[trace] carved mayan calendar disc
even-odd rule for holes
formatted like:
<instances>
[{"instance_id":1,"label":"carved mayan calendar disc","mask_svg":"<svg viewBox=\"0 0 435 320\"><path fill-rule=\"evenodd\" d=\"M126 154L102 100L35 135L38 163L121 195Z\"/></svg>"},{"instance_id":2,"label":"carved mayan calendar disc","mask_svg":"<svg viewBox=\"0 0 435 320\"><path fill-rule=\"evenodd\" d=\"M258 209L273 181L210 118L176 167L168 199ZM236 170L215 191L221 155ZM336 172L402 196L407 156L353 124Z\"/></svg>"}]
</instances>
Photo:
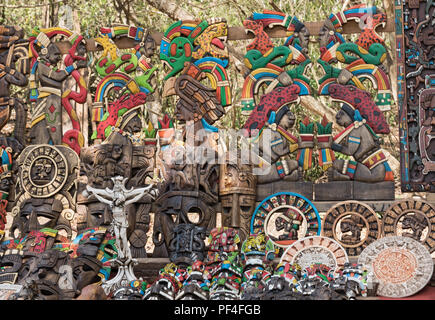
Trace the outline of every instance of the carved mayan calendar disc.
<instances>
[{"instance_id":1,"label":"carved mayan calendar disc","mask_svg":"<svg viewBox=\"0 0 435 320\"><path fill-rule=\"evenodd\" d=\"M30 150L26 155L21 168L21 184L26 192L28 192L32 197L39 198L46 198L55 194L61 190L68 178L68 164L64 156L59 149L51 145L38 145Z\"/></svg>"},{"instance_id":2,"label":"carved mayan calendar disc","mask_svg":"<svg viewBox=\"0 0 435 320\"><path fill-rule=\"evenodd\" d=\"M333 269L343 267L346 262L348 262L348 257L346 251L339 243L332 239L321 236L312 236L301 239L295 242L286 249L281 258L280 263L287 262L299 265L303 269L310 267L313 263L319 263L324 264Z\"/></svg>"},{"instance_id":3,"label":"carved mayan calendar disc","mask_svg":"<svg viewBox=\"0 0 435 320\"><path fill-rule=\"evenodd\" d=\"M431 253L435 251L435 208L427 202L420 200L405 200L396 202L388 209L383 218L384 234L386 236L393 236L393 235L409 237L422 243Z\"/></svg>"},{"instance_id":4,"label":"carved mayan calendar disc","mask_svg":"<svg viewBox=\"0 0 435 320\"><path fill-rule=\"evenodd\" d=\"M320 235L321 225L321 220L317 210L313 204L306 198L298 194L290 192L281 192L272 195L263 200L257 207L252 217L250 230L251 234L257 234L261 232L265 232L267 236L271 239L276 246L286 248L291 244L299 239L309 236Z\"/></svg>"},{"instance_id":5,"label":"carved mayan calendar disc","mask_svg":"<svg viewBox=\"0 0 435 320\"><path fill-rule=\"evenodd\" d=\"M381 222L377 217L375 212L370 206L358 201L344 201L333 206L326 214L322 222L322 235L327 237L332 238L342 245L346 249L348 256L358 256L363 250L367 246L381 237Z\"/></svg>"},{"instance_id":6,"label":"carved mayan calendar disc","mask_svg":"<svg viewBox=\"0 0 435 320\"><path fill-rule=\"evenodd\" d=\"M389 236L380 239L374 242L365 248L359 257L358 263L363 265L367 269L369 273L379 284L377 294L381 296L398 298L410 296L421 290L430 281L433 271L433 261L429 252L421 243L409 237L395 236Z\"/></svg>"}]
</instances>

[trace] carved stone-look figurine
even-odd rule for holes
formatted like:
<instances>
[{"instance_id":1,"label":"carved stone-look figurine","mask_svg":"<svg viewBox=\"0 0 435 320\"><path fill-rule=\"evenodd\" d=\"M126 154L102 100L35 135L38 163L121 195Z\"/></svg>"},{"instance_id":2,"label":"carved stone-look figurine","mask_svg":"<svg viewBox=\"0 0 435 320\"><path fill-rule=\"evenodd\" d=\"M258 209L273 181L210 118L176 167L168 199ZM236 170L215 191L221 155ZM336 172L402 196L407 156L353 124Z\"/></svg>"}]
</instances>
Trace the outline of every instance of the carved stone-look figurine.
<instances>
[{"instance_id":1,"label":"carved stone-look figurine","mask_svg":"<svg viewBox=\"0 0 435 320\"><path fill-rule=\"evenodd\" d=\"M142 298L145 293L146 289L149 285L144 281L134 280L136 281L132 281L128 284L123 286L115 291L111 299L116 300L142 300Z\"/></svg>"},{"instance_id":2,"label":"carved stone-look figurine","mask_svg":"<svg viewBox=\"0 0 435 320\"><path fill-rule=\"evenodd\" d=\"M276 266L273 274L270 278L266 287L263 294L262 299L267 300L296 300L301 297L298 291L299 284L299 280L301 275L299 270L293 265L287 262L283 262L285 263L280 263Z\"/></svg>"},{"instance_id":3,"label":"carved stone-look figurine","mask_svg":"<svg viewBox=\"0 0 435 320\"><path fill-rule=\"evenodd\" d=\"M357 296L367 296L367 271L362 268L362 265L358 264L345 263L345 264L342 270L339 270L339 276L336 276L334 280L330 285L333 290L345 296L349 300L355 300Z\"/></svg>"},{"instance_id":4,"label":"carved stone-look figurine","mask_svg":"<svg viewBox=\"0 0 435 320\"><path fill-rule=\"evenodd\" d=\"M207 255L205 259L206 268L210 274L214 272L217 267L218 269L223 261L229 261L235 265L239 265L240 263L239 253L240 241L238 230L232 228L224 227L218 227L220 228L215 228L210 231L209 240L208 250Z\"/></svg>"},{"instance_id":5,"label":"carved stone-look figurine","mask_svg":"<svg viewBox=\"0 0 435 320\"><path fill-rule=\"evenodd\" d=\"M241 300L259 300L262 298L264 291L268 284L270 280L271 274L262 267L254 267L244 272L243 277L243 281L241 291Z\"/></svg>"},{"instance_id":6,"label":"carved stone-look figurine","mask_svg":"<svg viewBox=\"0 0 435 320\"><path fill-rule=\"evenodd\" d=\"M271 240L263 232L258 234L251 234L243 243L241 249L241 254L244 266L245 271L255 267L259 267L265 269L269 267L271 263L275 256L275 249L273 244Z\"/></svg>"},{"instance_id":7,"label":"carved stone-look figurine","mask_svg":"<svg viewBox=\"0 0 435 320\"><path fill-rule=\"evenodd\" d=\"M219 193L222 210L222 226L232 228L237 230L242 242L247 238L250 232L250 222L255 208L256 200L256 183L257 177L253 175L251 165L239 163L241 160L239 156L237 162L226 161L226 163L220 165Z\"/></svg>"}]
</instances>

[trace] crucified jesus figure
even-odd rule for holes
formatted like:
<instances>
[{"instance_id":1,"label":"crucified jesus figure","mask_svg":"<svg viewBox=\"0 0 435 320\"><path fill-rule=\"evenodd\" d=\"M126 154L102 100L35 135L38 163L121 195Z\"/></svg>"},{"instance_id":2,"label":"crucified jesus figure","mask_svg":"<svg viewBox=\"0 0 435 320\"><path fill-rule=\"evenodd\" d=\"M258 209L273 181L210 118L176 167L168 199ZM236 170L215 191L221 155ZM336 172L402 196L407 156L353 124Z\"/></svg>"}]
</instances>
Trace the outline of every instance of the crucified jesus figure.
<instances>
[{"instance_id":1,"label":"crucified jesus figure","mask_svg":"<svg viewBox=\"0 0 435 320\"><path fill-rule=\"evenodd\" d=\"M101 189L94 188L88 185L86 188L88 197L91 193L101 202L109 205L112 210L113 216L113 220L111 224L116 240L116 244L119 250L118 259L127 263L132 260L132 257L127 238L128 218L125 209L128 205L136 202L147 193L151 195L154 199L155 193L151 189L154 185L150 185L146 187L127 190L125 187L125 183L127 179L121 176L117 176L112 179L114 183L113 189L111 191L109 188Z\"/></svg>"}]
</instances>

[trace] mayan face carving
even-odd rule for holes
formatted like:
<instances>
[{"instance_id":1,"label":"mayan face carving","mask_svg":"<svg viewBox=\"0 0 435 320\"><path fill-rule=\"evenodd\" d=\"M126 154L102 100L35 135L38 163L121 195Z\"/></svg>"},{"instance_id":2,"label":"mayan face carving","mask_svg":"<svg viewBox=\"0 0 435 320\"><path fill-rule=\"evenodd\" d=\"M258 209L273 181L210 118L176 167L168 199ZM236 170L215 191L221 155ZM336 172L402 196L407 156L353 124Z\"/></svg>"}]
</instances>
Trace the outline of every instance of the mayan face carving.
<instances>
[{"instance_id":1,"label":"mayan face carving","mask_svg":"<svg viewBox=\"0 0 435 320\"><path fill-rule=\"evenodd\" d=\"M174 300L177 294L182 286L182 281L183 275L175 264L169 263L162 268L159 272L159 275L157 279L146 291L143 297L144 300Z\"/></svg>"},{"instance_id":2,"label":"mayan face carving","mask_svg":"<svg viewBox=\"0 0 435 320\"><path fill-rule=\"evenodd\" d=\"M210 275L206 269L206 267L202 261L197 260L189 266L187 268L183 276L184 278L183 286L180 291L177 295L175 299L178 300L208 300L209 295L210 279L209 281Z\"/></svg>"},{"instance_id":3,"label":"mayan face carving","mask_svg":"<svg viewBox=\"0 0 435 320\"><path fill-rule=\"evenodd\" d=\"M205 245L204 241L205 237L205 228L197 227L191 224L178 224L174 230L174 236L169 245L169 256L172 262L183 268L187 268L187 266L191 265L196 261L200 261L204 260L205 251Z\"/></svg>"},{"instance_id":4,"label":"mayan face carving","mask_svg":"<svg viewBox=\"0 0 435 320\"><path fill-rule=\"evenodd\" d=\"M158 214L159 224L155 229L155 234L154 238L156 242L160 244L164 241L166 248L170 248L170 241L174 236L175 228L180 224L193 224L198 227L209 228L213 225L216 212L210 208L210 199L206 197L203 199L187 195L183 197L176 195L171 196L161 196L158 201L161 201L161 205ZM156 238L156 236L158 232L162 238L160 242Z\"/></svg>"},{"instance_id":5,"label":"mayan face carving","mask_svg":"<svg viewBox=\"0 0 435 320\"><path fill-rule=\"evenodd\" d=\"M19 168L19 181L16 199L12 212L13 220L10 232L13 236L17 229L21 238L32 230L36 231L46 227L61 230L63 229L67 236L71 237L71 225L70 221L73 219L75 211L75 180L77 176L78 168L78 158L76 153L72 149L62 146L39 145L27 147L21 154L17 161Z\"/></svg>"},{"instance_id":6,"label":"mayan face carving","mask_svg":"<svg viewBox=\"0 0 435 320\"><path fill-rule=\"evenodd\" d=\"M219 190L222 207L223 226L233 228L239 231L239 235L243 240L246 239L249 234L250 221L255 207L256 195L256 178L252 173L252 169L250 165L227 164L220 165L220 181Z\"/></svg>"},{"instance_id":7,"label":"mayan face carving","mask_svg":"<svg viewBox=\"0 0 435 320\"><path fill-rule=\"evenodd\" d=\"M0 284L14 284L20 280L19 275L23 265L23 255L16 251L18 253L12 253L12 250L6 250L2 255L0 265Z\"/></svg>"},{"instance_id":8,"label":"mayan face carving","mask_svg":"<svg viewBox=\"0 0 435 320\"><path fill-rule=\"evenodd\" d=\"M73 280L74 278L75 289L80 291L86 286L92 283L97 283L102 279L98 275L100 270L102 266L102 262L92 256L82 255L72 260L71 266L72 270Z\"/></svg>"}]
</instances>

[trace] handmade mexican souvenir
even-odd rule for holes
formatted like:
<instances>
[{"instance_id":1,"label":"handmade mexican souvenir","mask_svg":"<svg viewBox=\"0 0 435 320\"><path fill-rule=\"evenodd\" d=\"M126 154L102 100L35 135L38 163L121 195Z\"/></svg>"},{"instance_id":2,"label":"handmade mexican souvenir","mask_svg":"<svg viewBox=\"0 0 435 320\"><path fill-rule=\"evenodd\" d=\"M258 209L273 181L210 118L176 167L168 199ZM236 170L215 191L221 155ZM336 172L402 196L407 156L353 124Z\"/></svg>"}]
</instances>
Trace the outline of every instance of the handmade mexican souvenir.
<instances>
[{"instance_id":1,"label":"handmade mexican souvenir","mask_svg":"<svg viewBox=\"0 0 435 320\"><path fill-rule=\"evenodd\" d=\"M77 113L72 104L71 100L77 103L85 103L87 95L87 88L84 79L77 69L87 67L86 54L86 47L83 37L65 28L57 28L41 29L35 28L29 40L29 49L31 53L32 64L30 78L30 100L32 104L30 138L31 144L46 144L59 145L64 144L70 146L78 155L83 146L85 139L81 131L81 124L78 118ZM56 36L64 37L73 45L64 59L65 69L59 69L59 65L62 59L62 55L55 42ZM63 91L62 84L71 76L77 84L80 91L76 92L69 89ZM67 112L72 128L64 132L62 116Z\"/></svg>"},{"instance_id":2,"label":"handmade mexican souvenir","mask_svg":"<svg viewBox=\"0 0 435 320\"><path fill-rule=\"evenodd\" d=\"M79 169L79 160L77 154L70 148L64 146L42 145L28 146L23 150L17 160L19 181L16 191L16 198L12 212L13 219L10 232L13 236L15 230L19 231L19 237L23 237L29 232L33 230L39 230L45 227L53 228L59 230L63 230L70 239L72 235L71 222L75 214L76 196L76 181ZM39 217L44 217L45 222L41 223Z\"/></svg>"},{"instance_id":3,"label":"handmade mexican souvenir","mask_svg":"<svg viewBox=\"0 0 435 320\"><path fill-rule=\"evenodd\" d=\"M372 208L364 203L357 201L345 201L335 205L326 212L322 222L322 235L327 237L332 238L342 245L346 249L348 256L358 256L368 245L381 237L381 222Z\"/></svg>"},{"instance_id":4,"label":"handmade mexican souvenir","mask_svg":"<svg viewBox=\"0 0 435 320\"><path fill-rule=\"evenodd\" d=\"M302 196L295 193L287 192L283 192L271 195L262 201L255 210L251 222L250 231L255 234L256 233L264 232L269 238L275 246L282 248L286 248L294 242L307 236L320 235L321 225L321 220L318 212L315 206L309 200Z\"/></svg>"},{"instance_id":5,"label":"handmade mexican souvenir","mask_svg":"<svg viewBox=\"0 0 435 320\"><path fill-rule=\"evenodd\" d=\"M318 236L309 236L301 239L289 246L281 256L280 262L287 262L299 265L302 270L309 267L313 264L320 263L332 269L343 266L349 260L346 252L342 246L334 240L326 237Z\"/></svg>"},{"instance_id":6,"label":"handmade mexican souvenir","mask_svg":"<svg viewBox=\"0 0 435 320\"><path fill-rule=\"evenodd\" d=\"M171 261L181 268L185 269L197 261L203 261L205 254L205 245L204 241L205 237L205 228L199 227L192 224L179 224L175 227L173 238L169 244L169 257Z\"/></svg>"},{"instance_id":7,"label":"handmade mexican souvenir","mask_svg":"<svg viewBox=\"0 0 435 320\"><path fill-rule=\"evenodd\" d=\"M20 58L20 54L16 49L23 40L24 35L24 31L21 27L15 26L0 26L0 97L0 130L4 127L9 120L12 110L15 110L16 116L14 132L14 137L23 147L26 145L25 136L25 131L27 116L27 114L24 102L17 98L11 96L10 86L13 85L23 87L28 84L28 79L22 70L17 70L16 62Z\"/></svg>"},{"instance_id":8,"label":"handmade mexican souvenir","mask_svg":"<svg viewBox=\"0 0 435 320\"><path fill-rule=\"evenodd\" d=\"M432 274L434 265L429 251L421 244L418 241L408 237L396 236L387 236L374 242L364 249L358 259L358 263L368 270L368 279L379 284L377 291L378 296L392 297L397 298L410 296L416 293L426 286L430 279Z\"/></svg>"},{"instance_id":9,"label":"handmade mexican souvenir","mask_svg":"<svg viewBox=\"0 0 435 320\"><path fill-rule=\"evenodd\" d=\"M435 209L429 202L421 200L409 200L395 201L384 214L382 219L383 225L383 236L400 236L409 237L420 242L422 244L431 252L435 251L435 235L432 227L435 222Z\"/></svg>"},{"instance_id":10,"label":"handmade mexican souvenir","mask_svg":"<svg viewBox=\"0 0 435 320\"><path fill-rule=\"evenodd\" d=\"M434 152L435 148L434 131L434 88L435 83L433 75L434 64L433 35L433 1L424 2L408 1L404 2L395 2L396 17L395 22L395 38L397 54L397 87L399 124L401 189L405 192L434 192L435 163Z\"/></svg>"},{"instance_id":11,"label":"handmade mexican souvenir","mask_svg":"<svg viewBox=\"0 0 435 320\"><path fill-rule=\"evenodd\" d=\"M233 162L228 159L225 164L220 165L219 193L222 210L222 226L236 229L242 242L246 239L250 232L250 223L256 200L256 177L252 172L252 166L241 164L241 158L237 157L238 161Z\"/></svg>"}]
</instances>

